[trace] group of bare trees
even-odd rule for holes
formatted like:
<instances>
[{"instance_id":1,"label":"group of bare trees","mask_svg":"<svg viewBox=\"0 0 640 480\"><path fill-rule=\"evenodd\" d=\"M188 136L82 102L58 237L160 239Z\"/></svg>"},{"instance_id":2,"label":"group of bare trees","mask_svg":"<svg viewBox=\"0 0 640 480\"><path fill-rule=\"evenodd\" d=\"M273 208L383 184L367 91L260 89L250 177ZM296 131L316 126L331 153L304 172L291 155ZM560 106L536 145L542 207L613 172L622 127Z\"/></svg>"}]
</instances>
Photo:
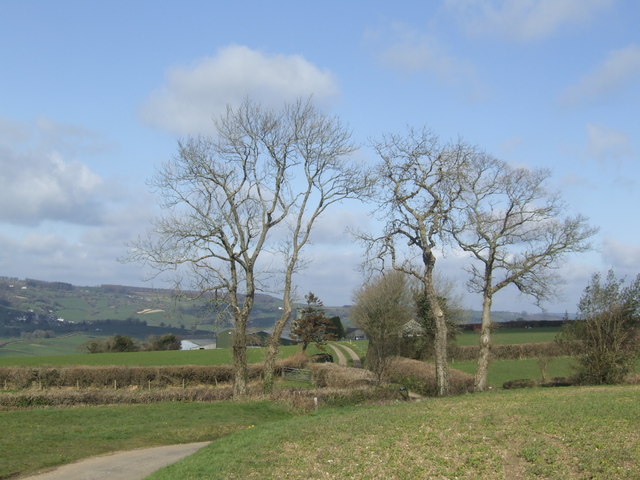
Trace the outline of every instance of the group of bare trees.
<instances>
[{"instance_id":1,"label":"group of bare trees","mask_svg":"<svg viewBox=\"0 0 640 480\"><path fill-rule=\"evenodd\" d=\"M292 312L295 276L301 266L301 254L319 217L333 204L355 197L375 204L382 226L379 232L357 234L367 245L366 264L376 270L392 269L412 279L435 321L434 348L439 395L448 393L447 322L434 281L435 258L446 248L456 248L469 254L470 289L483 295L482 346L475 388L485 389L490 338L492 296L510 283L541 302L552 290L554 268L566 253L585 250L594 231L582 216L562 218L563 203L545 188L548 172L514 168L461 141L442 143L431 131L409 129L405 134L385 136L372 144L379 160L374 167L363 168L352 161L353 145L350 132L337 119L321 113L310 100L302 100L274 112L248 100L215 122L212 137L198 137L179 142L176 158L161 167L152 183L164 201L165 215L157 220L153 232L136 244L131 256L162 272L175 270L179 286L188 277L190 288L202 296L217 297L220 291L224 302L229 305L235 328L233 351L235 370L234 392L240 396L247 391L246 328L256 292L277 282L284 306L268 344L264 381L265 391L271 391L279 339Z\"/></svg>"},{"instance_id":2,"label":"group of bare trees","mask_svg":"<svg viewBox=\"0 0 640 480\"><path fill-rule=\"evenodd\" d=\"M469 290L482 294L482 318L480 350L474 388L479 391L486 390L491 338L491 307L494 294L510 284L541 302L555 293L555 270L566 253L583 251L589 248L588 240L596 232L582 216L563 217L564 206L557 195L546 190L549 171L515 168L461 141L443 144L431 131L409 129L405 135L388 135L374 145L380 159L377 169L377 189L374 197L385 226L380 234L359 234L367 246L369 264L383 270L389 266L394 270L403 272L415 280L435 322L434 355L439 395L446 395L449 390L447 359L447 324L439 296L434 283L435 253L449 247L469 253Z\"/></svg>"},{"instance_id":3,"label":"group of bare trees","mask_svg":"<svg viewBox=\"0 0 640 480\"><path fill-rule=\"evenodd\" d=\"M355 150L349 130L342 126L338 119L324 115L308 100L286 105L277 112L248 100L236 108L228 108L225 116L214 122L215 132L211 137L190 138L178 143L178 155L160 168L152 182L163 201L165 216L156 220L155 227L147 238L139 240L132 250L132 258L145 263L158 272L176 271L176 285L185 288L183 277L190 282L186 287L202 296L215 297L222 291L222 302L229 305L234 328L233 356L235 372L234 393L243 396L247 390L246 329L256 292L271 289L270 283L278 283L283 303L282 315L276 322L268 344L264 377L265 391L272 389L274 367L281 334L292 312L294 275L300 267L300 256L320 215L333 204L346 199L360 197L369 184L368 174L351 161L350 154Z\"/></svg>"}]
</instances>

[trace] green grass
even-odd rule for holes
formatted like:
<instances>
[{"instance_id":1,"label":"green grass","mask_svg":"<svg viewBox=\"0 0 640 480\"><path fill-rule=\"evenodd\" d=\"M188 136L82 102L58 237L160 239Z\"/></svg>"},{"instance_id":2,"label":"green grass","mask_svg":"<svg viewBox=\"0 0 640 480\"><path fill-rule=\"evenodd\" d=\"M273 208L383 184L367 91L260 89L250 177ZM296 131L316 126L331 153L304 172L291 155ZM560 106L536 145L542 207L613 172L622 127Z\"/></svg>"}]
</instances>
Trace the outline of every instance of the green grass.
<instances>
[{"instance_id":1,"label":"green grass","mask_svg":"<svg viewBox=\"0 0 640 480\"><path fill-rule=\"evenodd\" d=\"M293 414L278 405L266 402L241 403L235 402L221 402L212 404L198 403L164 403L149 405L84 407L53 409L37 409L13 411L0 411L1 432L0 443L0 479L19 473L33 472L37 470L108 452L160 445L212 440L251 426L289 418Z\"/></svg>"},{"instance_id":2,"label":"green grass","mask_svg":"<svg viewBox=\"0 0 640 480\"><path fill-rule=\"evenodd\" d=\"M83 334L74 334L74 335L54 337L55 338L41 338L25 340L21 339L2 339L3 342L7 341L18 340L16 343L10 343L0 348L0 358L20 356L36 356L59 355L69 354L71 352L77 351L81 345L96 337Z\"/></svg>"},{"instance_id":3,"label":"green grass","mask_svg":"<svg viewBox=\"0 0 640 480\"><path fill-rule=\"evenodd\" d=\"M172 351L136 352L89 354L76 354L70 355L5 357L0 359L0 366L39 366L46 365L50 366L69 365L122 365L145 366L180 365L213 365L228 364L232 362L231 349L214 349L210 350ZM248 363L258 363L264 360L265 348L248 348L247 353ZM299 346L283 346L280 350L280 356L288 356L299 350Z\"/></svg>"},{"instance_id":4,"label":"green grass","mask_svg":"<svg viewBox=\"0 0 640 480\"><path fill-rule=\"evenodd\" d=\"M491 335L493 344L500 345L549 342L555 340L557 334L561 331L561 327L536 327L531 329L519 328L496 328ZM478 345L480 336L479 332L466 331L458 333L456 338L458 346Z\"/></svg>"},{"instance_id":5,"label":"green grass","mask_svg":"<svg viewBox=\"0 0 640 480\"><path fill-rule=\"evenodd\" d=\"M488 380L489 385L493 387L501 388L504 382L516 379L532 379L537 380L541 379L541 371L536 359L524 359L522 360L496 360L491 362L489 367ZM571 376L574 372L572 366L574 361L569 357L556 357L551 360L547 367L547 378ZM474 375L476 370L477 365L477 361L458 361L450 363L450 367Z\"/></svg>"},{"instance_id":6,"label":"green grass","mask_svg":"<svg viewBox=\"0 0 640 480\"><path fill-rule=\"evenodd\" d=\"M334 478L369 479L388 478L412 480L416 478L469 479L557 478L570 479L640 479L640 417L639 386L616 387L544 389L494 392L378 407L349 407L338 410L326 410L306 416L257 426L253 429L240 431L218 440L190 457L149 476L148 480L191 479L262 479L266 478L313 479Z\"/></svg>"}]
</instances>

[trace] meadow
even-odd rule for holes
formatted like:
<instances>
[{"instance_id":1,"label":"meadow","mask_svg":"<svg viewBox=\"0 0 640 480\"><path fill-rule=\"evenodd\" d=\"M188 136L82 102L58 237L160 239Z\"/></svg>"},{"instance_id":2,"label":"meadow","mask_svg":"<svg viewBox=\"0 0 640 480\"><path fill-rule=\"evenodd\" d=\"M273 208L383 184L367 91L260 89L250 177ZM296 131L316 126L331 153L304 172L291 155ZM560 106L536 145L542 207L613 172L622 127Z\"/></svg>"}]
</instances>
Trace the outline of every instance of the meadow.
<instances>
[{"instance_id":1,"label":"meadow","mask_svg":"<svg viewBox=\"0 0 640 480\"><path fill-rule=\"evenodd\" d=\"M640 479L640 420L639 386L613 387L575 387L564 389L537 389L514 391L501 391L382 406L364 406L322 410L309 415L261 425L237 432L211 444L191 457L151 475L148 480L191 479L253 479L276 478L301 479L415 479L419 478L482 479L560 478L565 479Z\"/></svg>"},{"instance_id":2,"label":"meadow","mask_svg":"<svg viewBox=\"0 0 640 480\"><path fill-rule=\"evenodd\" d=\"M359 405L321 409L305 415L297 414L274 402L163 403L149 405L82 407L0 411L3 434L0 438L0 479L19 473L24 474L84 457L112 451L164 444L212 440L211 444L194 455L152 475L148 480L183 479L251 479L278 478L301 479L383 479L449 478L468 479L640 479L640 402L640 386L598 387L540 388L512 391L498 390L486 393L408 402L399 401L385 405Z\"/></svg>"},{"instance_id":3,"label":"meadow","mask_svg":"<svg viewBox=\"0 0 640 480\"><path fill-rule=\"evenodd\" d=\"M213 365L230 364L232 360L231 349L213 349L209 350L169 351L129 352L113 353L77 354L56 355L0 357L0 366L30 366L99 365L161 366L166 365ZM263 348L248 348L247 353L248 363L258 363L264 360L265 351ZM282 346L279 356L288 356L299 350L299 346Z\"/></svg>"},{"instance_id":4,"label":"meadow","mask_svg":"<svg viewBox=\"0 0 640 480\"><path fill-rule=\"evenodd\" d=\"M141 405L116 405L0 410L0 452L0 478L29 473L85 457L113 451L168 444L212 440L211 444L200 452L149 477L153 480L175 479L330 478L372 479L377 478L495 478L640 479L640 402L640 386L543 388L506 391L499 388L505 381L520 378L541 379L541 371L537 359L493 361L490 366L489 381L494 390L485 393L444 398L430 398L415 402L394 401L376 405L356 396L337 407L321 403L319 410L303 414L289 403L261 400L206 403L163 402ZM180 365L223 365L231 362L230 349L210 350L0 357L0 366L138 365L143 366ZM510 331L504 330L493 335L499 344L553 340L558 329ZM566 376L572 373L571 358L555 357L547 364L547 377ZM465 331L458 336L459 345L473 345L479 334ZM455 361L450 366L473 375L476 362ZM249 348L249 363L260 363L264 357L264 348ZM344 342L362 357L366 353L367 341ZM308 388L312 385L280 381L278 389ZM282 347L282 358L300 351L298 346ZM319 350L310 346L311 355Z\"/></svg>"}]
</instances>

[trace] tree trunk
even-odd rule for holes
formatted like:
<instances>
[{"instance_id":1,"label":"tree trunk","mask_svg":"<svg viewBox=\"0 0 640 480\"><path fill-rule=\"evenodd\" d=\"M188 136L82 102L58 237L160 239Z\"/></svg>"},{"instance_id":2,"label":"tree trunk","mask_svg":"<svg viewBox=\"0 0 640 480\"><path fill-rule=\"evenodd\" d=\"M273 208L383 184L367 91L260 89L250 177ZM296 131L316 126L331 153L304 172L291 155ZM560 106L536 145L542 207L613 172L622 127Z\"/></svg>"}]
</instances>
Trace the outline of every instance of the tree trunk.
<instances>
[{"instance_id":1,"label":"tree trunk","mask_svg":"<svg viewBox=\"0 0 640 480\"><path fill-rule=\"evenodd\" d=\"M279 352L280 340L283 331L290 316L292 310L291 303L289 298L285 298L283 310L282 314L275 324L272 334L269 338L266 355L263 367L263 392L267 394L271 393L273 389L275 369L275 361Z\"/></svg>"},{"instance_id":2,"label":"tree trunk","mask_svg":"<svg viewBox=\"0 0 640 480\"><path fill-rule=\"evenodd\" d=\"M246 351L246 330L244 325L240 326L237 326L234 335L233 354L234 376L234 388L233 393L235 397L243 396L247 394L248 373Z\"/></svg>"},{"instance_id":3,"label":"tree trunk","mask_svg":"<svg viewBox=\"0 0 640 480\"><path fill-rule=\"evenodd\" d=\"M492 296L485 293L483 300L483 306L481 324L480 347L477 368L474 383L474 388L476 392L481 392L487 389L488 366L490 359L491 335L491 328L492 324L491 319L491 312Z\"/></svg>"},{"instance_id":4,"label":"tree trunk","mask_svg":"<svg viewBox=\"0 0 640 480\"><path fill-rule=\"evenodd\" d=\"M440 306L437 294L430 279L426 286L425 291L435 322L436 331L434 341L434 355L435 361L438 396L447 396L450 390L448 365L447 360L447 326L443 311Z\"/></svg>"}]
</instances>

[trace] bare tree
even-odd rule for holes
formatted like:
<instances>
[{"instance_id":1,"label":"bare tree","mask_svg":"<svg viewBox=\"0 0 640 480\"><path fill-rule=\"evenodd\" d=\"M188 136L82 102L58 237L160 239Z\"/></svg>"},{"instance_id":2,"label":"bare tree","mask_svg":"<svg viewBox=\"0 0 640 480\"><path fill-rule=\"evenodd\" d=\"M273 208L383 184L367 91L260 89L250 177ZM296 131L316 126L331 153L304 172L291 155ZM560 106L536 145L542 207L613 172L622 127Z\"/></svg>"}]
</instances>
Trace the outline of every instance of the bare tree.
<instances>
[{"instance_id":1,"label":"bare tree","mask_svg":"<svg viewBox=\"0 0 640 480\"><path fill-rule=\"evenodd\" d=\"M267 280L268 271L258 269L258 261L265 252L275 250L283 239L276 235L276 227L294 219L311 196L311 191L296 192L296 184L301 168L317 183L324 163L337 162L337 157L352 151L353 147L348 143L349 134L334 121L321 116L309 101L299 101L278 111L263 109L260 105L248 100L236 108L228 108L226 115L215 123L215 136L190 138L179 143L176 157L161 167L152 182L161 196L166 213L156 221L154 231L134 246L131 258L148 263L160 272L176 270L191 279L191 287L200 297L224 292L224 301L230 305L234 326L233 356L235 373L234 393L241 396L247 392L246 327L254 302L255 294ZM293 243L287 269L295 270L299 251L294 245L301 240L295 236ZM333 185L320 183L321 195ZM285 312L290 312L290 301L285 293ZM331 128L320 128L328 123ZM318 135L328 136L319 140Z\"/></svg>"},{"instance_id":2,"label":"bare tree","mask_svg":"<svg viewBox=\"0 0 640 480\"><path fill-rule=\"evenodd\" d=\"M366 332L369 344L365 363L368 369L374 372L380 381L388 367L393 356L397 355L401 339L402 327L413 318L414 313L412 292L407 282L406 275L396 270L392 270L382 273L360 288L354 295L354 304L351 311L351 317L358 326Z\"/></svg>"},{"instance_id":3,"label":"bare tree","mask_svg":"<svg viewBox=\"0 0 640 480\"><path fill-rule=\"evenodd\" d=\"M493 295L512 283L523 293L532 296L539 304L553 295L557 281L556 270L564 256L571 252L581 252L590 248L587 241L597 230L587 225L586 218L578 216L562 218L563 204L558 196L549 192L546 187L549 171L509 167L506 163L485 155L477 155L469 165L465 175L460 177L464 184L461 214L447 225L459 246L470 254L475 261L468 269L471 276L468 284L471 291L481 293L483 299L480 350L475 378L475 390L480 391L486 390L491 341L491 310Z\"/></svg>"},{"instance_id":4,"label":"bare tree","mask_svg":"<svg viewBox=\"0 0 640 480\"><path fill-rule=\"evenodd\" d=\"M168 214L156 222L154 235L136 245L133 257L146 262L161 271L187 268L195 291L201 296L224 291L223 300L230 305L235 328L234 337L235 394L246 393L246 326L257 290L264 289L272 272L257 269L258 259L268 254L277 257L281 253L284 264L281 281L284 308L269 340L265 368L265 389L270 391L280 337L292 310L293 277L300 267L300 253L309 240L313 225L328 207L343 199L356 197L368 181L359 169L346 160L355 149L350 140L350 132L335 118L325 116L316 109L310 100L301 100L277 112L266 110L249 100L236 109L228 109L226 116L215 123L216 136L192 138L179 143L179 153L173 161L164 165L153 181L164 201Z\"/></svg>"},{"instance_id":5,"label":"bare tree","mask_svg":"<svg viewBox=\"0 0 640 480\"><path fill-rule=\"evenodd\" d=\"M295 197L288 207L289 213L286 222L288 228L279 250L284 260L284 271L281 279L283 306L280 318L276 322L269 340L264 365L264 380L263 389L267 393L273 389L275 362L279 349L280 337L291 315L294 291L293 286L294 275L302 268L301 255L304 248L309 242L313 228L316 222L329 207L346 199L360 198L363 193L370 188L370 180L365 171L349 159L349 155L356 150L350 139L350 132L335 118L328 117L320 113L309 102L300 104L296 118L297 137L295 143L295 152L299 160Z\"/></svg>"},{"instance_id":6,"label":"bare tree","mask_svg":"<svg viewBox=\"0 0 640 480\"><path fill-rule=\"evenodd\" d=\"M378 189L374 199L378 204L385 224L383 233L379 236L359 234L360 238L367 244L370 258L385 261L389 258L393 268L413 277L418 281L435 323L434 354L439 395L446 395L449 390L447 355L447 328L443 310L434 285L433 277L436 260L435 248L444 243L446 224L462 193L460 176L476 153L475 149L459 141L442 145L437 136L425 129L419 130L409 129L406 135L389 135L373 145L381 160L378 169Z\"/></svg>"}]
</instances>

